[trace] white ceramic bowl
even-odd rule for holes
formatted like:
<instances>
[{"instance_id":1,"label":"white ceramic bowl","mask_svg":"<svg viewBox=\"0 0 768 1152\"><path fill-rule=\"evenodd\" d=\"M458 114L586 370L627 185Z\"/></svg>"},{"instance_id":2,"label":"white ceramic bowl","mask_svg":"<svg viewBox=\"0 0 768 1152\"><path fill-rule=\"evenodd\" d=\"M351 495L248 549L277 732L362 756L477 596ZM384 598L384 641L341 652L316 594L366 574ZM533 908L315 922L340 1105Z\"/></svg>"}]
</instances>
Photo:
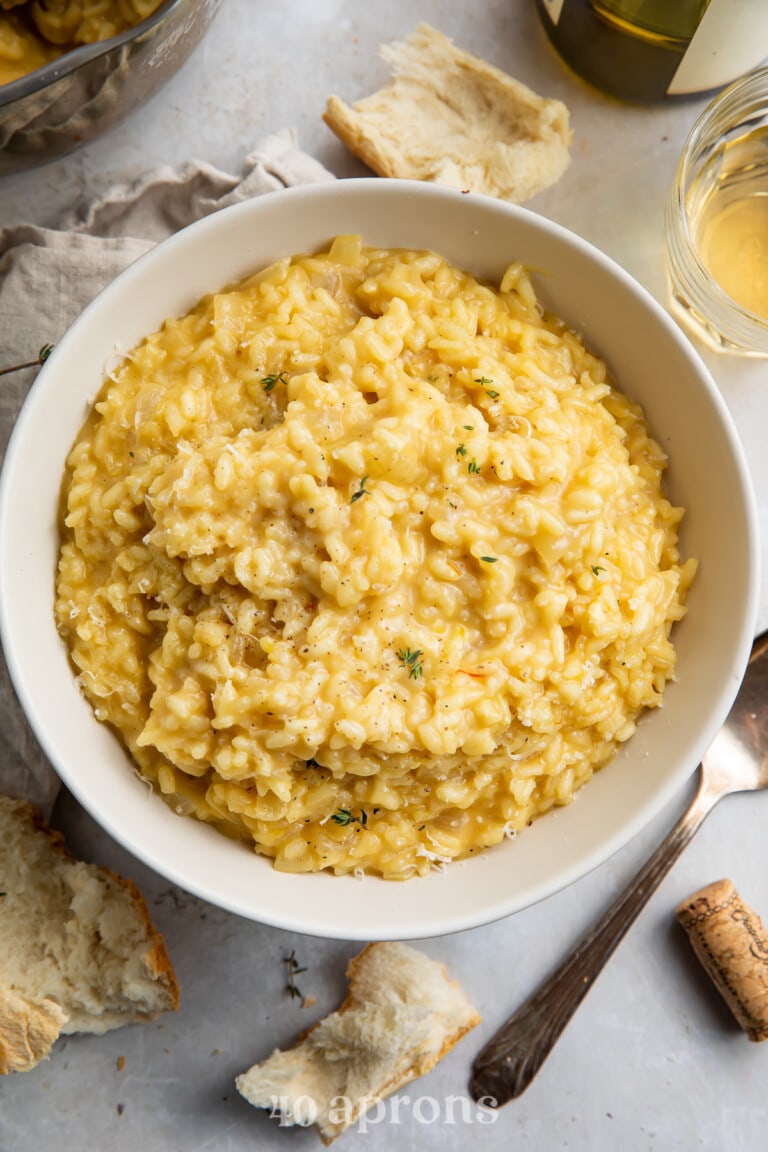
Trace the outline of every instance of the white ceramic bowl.
<instances>
[{"instance_id":1,"label":"white ceramic bowl","mask_svg":"<svg viewBox=\"0 0 768 1152\"><path fill-rule=\"evenodd\" d=\"M744 458L724 402L693 348L657 303L619 267L585 242L535 214L485 198L413 182L362 180L331 183L275 193L213 215L162 244L120 275L80 317L41 370L15 428L0 487L0 621L6 654L17 692L40 742L66 784L102 826L143 861L188 890L245 917L307 933L349 939L402 939L446 933L492 921L549 895L609 858L670 800L695 767L729 710L743 673L754 631L758 582L756 515ZM432 248L481 277L498 277L513 258L539 270L534 277L542 301L580 331L593 349L607 360L621 388L643 405L653 433L671 456L668 485L672 500L689 508L683 530L684 552L701 560L686 619L676 628L680 677L666 691L663 708L647 715L617 758L584 788L571 805L546 815L515 840L424 878L397 883L368 878L286 874L205 825L174 815L130 770L125 754L110 731L97 722L77 686L53 621L53 577L57 551L57 503L66 454L103 379L104 366L171 315L184 313L202 296L284 255L311 251L341 232L360 232L369 244Z\"/></svg>"}]
</instances>

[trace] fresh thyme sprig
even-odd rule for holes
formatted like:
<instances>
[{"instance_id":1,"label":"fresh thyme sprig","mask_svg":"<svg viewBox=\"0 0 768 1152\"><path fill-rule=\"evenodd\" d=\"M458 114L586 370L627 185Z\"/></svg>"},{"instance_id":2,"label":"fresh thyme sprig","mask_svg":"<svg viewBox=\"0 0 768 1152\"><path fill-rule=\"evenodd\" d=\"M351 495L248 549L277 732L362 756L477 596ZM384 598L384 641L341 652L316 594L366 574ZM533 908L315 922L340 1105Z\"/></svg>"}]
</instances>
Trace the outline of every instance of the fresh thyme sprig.
<instances>
[{"instance_id":1,"label":"fresh thyme sprig","mask_svg":"<svg viewBox=\"0 0 768 1152\"><path fill-rule=\"evenodd\" d=\"M54 344L46 343L41 346L36 359L20 363L6 368L0 369L0 377L9 374L25 369L38 366L42 366L49 357L54 348Z\"/></svg>"},{"instance_id":2,"label":"fresh thyme sprig","mask_svg":"<svg viewBox=\"0 0 768 1152\"><path fill-rule=\"evenodd\" d=\"M303 996L295 982L295 976L303 972L307 971L307 967L301 967L296 957L295 950L292 949L288 957L284 957L283 961L287 969L287 979L286 990L292 999L298 998L303 999Z\"/></svg>"},{"instance_id":3,"label":"fresh thyme sprig","mask_svg":"<svg viewBox=\"0 0 768 1152\"><path fill-rule=\"evenodd\" d=\"M261 381L263 387L265 392L269 393L275 388L278 383L288 383L285 371L281 371L280 373L267 375Z\"/></svg>"},{"instance_id":4,"label":"fresh thyme sprig","mask_svg":"<svg viewBox=\"0 0 768 1152\"><path fill-rule=\"evenodd\" d=\"M423 654L421 650L417 650L413 651L408 647L397 652L397 657L408 670L408 677L416 679L422 677L423 673L422 665L420 659Z\"/></svg>"}]
</instances>

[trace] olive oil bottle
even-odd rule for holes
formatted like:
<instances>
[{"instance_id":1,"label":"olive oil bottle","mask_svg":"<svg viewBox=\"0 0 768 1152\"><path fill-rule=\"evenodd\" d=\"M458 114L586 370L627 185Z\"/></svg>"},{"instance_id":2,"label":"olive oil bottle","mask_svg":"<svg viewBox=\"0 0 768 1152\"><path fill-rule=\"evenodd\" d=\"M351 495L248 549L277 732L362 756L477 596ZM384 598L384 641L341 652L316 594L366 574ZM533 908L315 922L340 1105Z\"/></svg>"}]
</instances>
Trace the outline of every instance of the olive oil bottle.
<instances>
[{"instance_id":1,"label":"olive oil bottle","mask_svg":"<svg viewBox=\"0 0 768 1152\"><path fill-rule=\"evenodd\" d=\"M768 0L536 0L544 27L563 59L577 72L600 89L629 101L647 102L717 90L768 58Z\"/></svg>"}]
</instances>

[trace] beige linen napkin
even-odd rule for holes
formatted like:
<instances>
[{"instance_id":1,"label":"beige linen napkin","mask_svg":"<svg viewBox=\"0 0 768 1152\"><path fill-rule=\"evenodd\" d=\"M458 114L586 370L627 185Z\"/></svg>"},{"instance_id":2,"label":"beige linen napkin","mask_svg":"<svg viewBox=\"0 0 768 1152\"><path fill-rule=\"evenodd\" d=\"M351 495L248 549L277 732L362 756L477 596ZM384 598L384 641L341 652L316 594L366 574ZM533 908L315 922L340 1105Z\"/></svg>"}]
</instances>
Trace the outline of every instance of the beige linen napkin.
<instances>
[{"instance_id":1,"label":"beige linen napkin","mask_svg":"<svg viewBox=\"0 0 768 1152\"><path fill-rule=\"evenodd\" d=\"M22 224L0 230L0 369L35 359L42 345L56 342L86 305L115 275L156 243L178 229L225 206L292 185L334 179L322 165L298 149L294 132L287 130L265 138L246 159L242 176L231 176L203 163L190 163L177 168L163 167L134 184L115 188L106 197L68 215L57 230ZM0 660L0 792L27 797L49 814L58 789L58 779L36 741L17 702L4 660ZM0 377L0 460L4 455L11 429L37 370L28 369Z\"/></svg>"}]
</instances>

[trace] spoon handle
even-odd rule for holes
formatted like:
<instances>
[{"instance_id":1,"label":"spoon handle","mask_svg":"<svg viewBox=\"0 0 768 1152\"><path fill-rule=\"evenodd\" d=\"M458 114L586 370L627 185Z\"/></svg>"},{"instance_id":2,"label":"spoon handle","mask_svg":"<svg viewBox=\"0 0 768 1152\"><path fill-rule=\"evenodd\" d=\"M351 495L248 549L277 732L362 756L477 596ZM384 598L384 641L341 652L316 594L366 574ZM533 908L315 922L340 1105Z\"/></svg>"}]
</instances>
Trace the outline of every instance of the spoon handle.
<instances>
[{"instance_id":1,"label":"spoon handle","mask_svg":"<svg viewBox=\"0 0 768 1152\"><path fill-rule=\"evenodd\" d=\"M659 847L599 921L576 945L573 951L523 1006L514 1013L483 1048L474 1061L469 1091L476 1100L494 1101L497 1107L518 1096L527 1088L606 962L719 797L700 778L699 788L690 806Z\"/></svg>"}]
</instances>

